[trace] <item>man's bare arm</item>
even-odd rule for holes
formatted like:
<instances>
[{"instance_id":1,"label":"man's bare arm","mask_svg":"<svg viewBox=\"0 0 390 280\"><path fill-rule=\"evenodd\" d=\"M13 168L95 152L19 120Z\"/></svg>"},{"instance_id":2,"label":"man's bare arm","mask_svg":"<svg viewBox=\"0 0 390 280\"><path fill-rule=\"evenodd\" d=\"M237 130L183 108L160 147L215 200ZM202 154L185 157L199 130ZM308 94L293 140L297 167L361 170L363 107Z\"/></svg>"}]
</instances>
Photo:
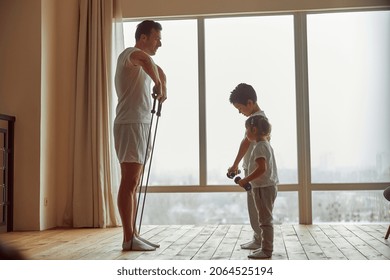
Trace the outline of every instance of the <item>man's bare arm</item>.
<instances>
[{"instance_id":1,"label":"man's bare arm","mask_svg":"<svg viewBox=\"0 0 390 280\"><path fill-rule=\"evenodd\" d=\"M164 102L167 98L167 86L166 88L167 81L166 76L162 68L157 65L157 67L160 79L162 86L162 96L160 100L162 102Z\"/></svg>"},{"instance_id":2,"label":"man's bare arm","mask_svg":"<svg viewBox=\"0 0 390 280\"><path fill-rule=\"evenodd\" d=\"M241 142L237 155L233 164L228 170L229 173L233 172L234 174L238 170L238 166L240 162L247 152L250 145L250 141L245 137Z\"/></svg>"},{"instance_id":3,"label":"man's bare arm","mask_svg":"<svg viewBox=\"0 0 390 280\"><path fill-rule=\"evenodd\" d=\"M141 66L143 69L150 77L153 81L155 85L153 88L154 92L157 96L157 98L161 98L162 94L162 83L160 79L158 67L157 66L149 55L144 52L140 50L138 51L134 51L130 56L130 60L133 65Z\"/></svg>"}]
</instances>

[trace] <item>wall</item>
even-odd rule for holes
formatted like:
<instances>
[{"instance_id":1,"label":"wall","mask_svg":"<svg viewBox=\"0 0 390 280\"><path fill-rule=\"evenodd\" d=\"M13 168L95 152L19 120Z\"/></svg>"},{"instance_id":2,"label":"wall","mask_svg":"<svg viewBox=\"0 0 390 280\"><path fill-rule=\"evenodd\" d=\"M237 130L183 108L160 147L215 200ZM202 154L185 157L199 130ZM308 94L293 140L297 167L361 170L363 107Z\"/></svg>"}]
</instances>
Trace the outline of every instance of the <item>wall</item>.
<instances>
[{"instance_id":1,"label":"wall","mask_svg":"<svg viewBox=\"0 0 390 280\"><path fill-rule=\"evenodd\" d=\"M55 119L53 118L55 107L53 106L55 97L55 50L56 42L54 8L55 1L45 0L41 0L42 16L42 22L41 26L42 34L42 42L41 51L42 55L41 72L41 127L45 129L41 129L41 149L40 176L41 180L40 197L40 229L45 229L55 226L55 200L55 188L49 188L55 185L54 172L49 172L50 168L53 164L55 159L55 152L53 149L55 141L55 137L51 137L55 128Z\"/></svg>"},{"instance_id":2,"label":"wall","mask_svg":"<svg viewBox=\"0 0 390 280\"><path fill-rule=\"evenodd\" d=\"M0 113L16 116L15 139L15 159L14 226L15 230L32 229L39 230L40 163L40 135L41 129L40 125L41 109L41 6L38 0L31 1L15 0L0 0L0 36L1 40L0 49Z\"/></svg>"},{"instance_id":3,"label":"wall","mask_svg":"<svg viewBox=\"0 0 390 280\"><path fill-rule=\"evenodd\" d=\"M42 0L42 106L41 133L41 162L40 229L42 230L59 226L66 226L63 214L65 210L68 197L72 195L72 180L73 160L71 156L73 148L73 126L75 121L73 117L74 113L74 95L76 84L76 66L78 34L78 0L57 1L47 0Z\"/></svg>"},{"instance_id":4,"label":"wall","mask_svg":"<svg viewBox=\"0 0 390 280\"><path fill-rule=\"evenodd\" d=\"M199 0L195 1L191 0L149 0L146 5L144 0L122 0L123 18L155 17L174 16L213 15L244 13L275 12L307 10L315 10L349 8L376 7L390 6L389 0L328 0L324 1L302 0L232 0Z\"/></svg>"},{"instance_id":5,"label":"wall","mask_svg":"<svg viewBox=\"0 0 390 280\"><path fill-rule=\"evenodd\" d=\"M70 130L74 121L72 117L72 107L74 95L77 46L78 0L57 1L47 0L0 0L0 63L7 66L0 68L0 113L16 116L15 146L14 219L14 230L41 230L63 225L63 215L67 197L71 188L71 179L72 161L70 157L72 146Z\"/></svg>"},{"instance_id":6,"label":"wall","mask_svg":"<svg viewBox=\"0 0 390 280\"><path fill-rule=\"evenodd\" d=\"M71 155L73 151L73 135L72 133L75 121L74 116L74 103L76 83L76 67L78 36L78 4L79 0L69 0L65 1L56 1L55 13L56 23L56 66L55 70L56 76L55 110L53 118L55 119L55 146L51 148L55 151L55 181L56 191L55 195L56 215L56 226L68 226L64 222L64 213L68 197L72 195L73 173L73 158Z\"/></svg>"}]
</instances>

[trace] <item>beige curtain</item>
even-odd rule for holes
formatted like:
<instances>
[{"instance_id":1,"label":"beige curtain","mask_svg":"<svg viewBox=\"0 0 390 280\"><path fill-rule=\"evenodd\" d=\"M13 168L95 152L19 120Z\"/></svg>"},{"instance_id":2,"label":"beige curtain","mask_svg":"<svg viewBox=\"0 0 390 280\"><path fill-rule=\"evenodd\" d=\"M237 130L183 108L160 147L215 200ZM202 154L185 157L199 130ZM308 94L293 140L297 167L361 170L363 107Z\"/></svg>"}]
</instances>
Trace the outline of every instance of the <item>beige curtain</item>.
<instances>
[{"instance_id":1,"label":"beige curtain","mask_svg":"<svg viewBox=\"0 0 390 280\"><path fill-rule=\"evenodd\" d=\"M69 197L65 216L66 224L75 227L95 227L118 226L120 221L116 205L116 189L118 185L117 174L112 172L112 164L115 163L112 151L112 121L114 102L112 98L113 94L112 72L113 60L119 47L115 46L117 36L123 37L123 30L121 36L121 18L119 0L79 0L79 20L77 62L77 79L75 97L74 149L73 154L74 161L72 193Z\"/></svg>"}]
</instances>

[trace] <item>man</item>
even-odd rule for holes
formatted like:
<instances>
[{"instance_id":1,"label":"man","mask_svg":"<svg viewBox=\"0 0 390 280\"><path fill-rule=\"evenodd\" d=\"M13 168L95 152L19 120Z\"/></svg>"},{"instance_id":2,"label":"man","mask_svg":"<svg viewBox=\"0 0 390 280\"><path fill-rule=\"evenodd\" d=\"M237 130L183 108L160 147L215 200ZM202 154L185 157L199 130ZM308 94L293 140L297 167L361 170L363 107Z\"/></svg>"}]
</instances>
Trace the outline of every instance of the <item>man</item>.
<instances>
[{"instance_id":1,"label":"man","mask_svg":"<svg viewBox=\"0 0 390 280\"><path fill-rule=\"evenodd\" d=\"M136 192L142 174L144 162L148 151L147 142L150 126L152 103L151 93L159 102L163 102L167 99L166 90L166 78L162 69L154 63L151 57L156 54L158 48L162 46L161 41L161 32L162 28L160 24L149 19L138 24L135 36L136 42L135 46L124 50L118 58L115 79L115 85L118 98L114 128L115 148L121 168L121 180L118 195L118 207L123 227L123 250L146 251L155 250L159 245L150 242L140 237L135 227L137 201ZM150 86L153 81L153 88Z\"/></svg>"}]
</instances>

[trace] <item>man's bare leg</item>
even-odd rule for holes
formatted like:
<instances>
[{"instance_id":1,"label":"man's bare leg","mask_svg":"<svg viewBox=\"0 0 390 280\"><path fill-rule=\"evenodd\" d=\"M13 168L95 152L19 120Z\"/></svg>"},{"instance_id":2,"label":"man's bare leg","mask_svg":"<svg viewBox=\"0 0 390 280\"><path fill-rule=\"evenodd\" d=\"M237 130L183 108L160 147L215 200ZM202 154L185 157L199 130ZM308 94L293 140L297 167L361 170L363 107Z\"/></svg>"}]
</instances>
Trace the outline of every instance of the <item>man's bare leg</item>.
<instances>
[{"instance_id":1,"label":"man's bare leg","mask_svg":"<svg viewBox=\"0 0 390 280\"><path fill-rule=\"evenodd\" d=\"M119 213L121 217L123 229L123 249L126 250L154 250L155 248L144 243L137 238L133 236L135 232L134 225L134 221L136 214L136 190L140 180L140 176L142 171L142 164L136 163L121 163L121 181L118 194L118 207Z\"/></svg>"},{"instance_id":2,"label":"man's bare leg","mask_svg":"<svg viewBox=\"0 0 390 280\"><path fill-rule=\"evenodd\" d=\"M158 244L153 243L141 237L139 232L137 226L134 230L135 236L143 242L153 247L158 248L161 246ZM133 203L134 207L134 212L136 212L137 201L137 197L135 195L134 197ZM140 210L142 206L140 202ZM134 219L136 218L135 216ZM134 220L133 223L134 225Z\"/></svg>"}]
</instances>

